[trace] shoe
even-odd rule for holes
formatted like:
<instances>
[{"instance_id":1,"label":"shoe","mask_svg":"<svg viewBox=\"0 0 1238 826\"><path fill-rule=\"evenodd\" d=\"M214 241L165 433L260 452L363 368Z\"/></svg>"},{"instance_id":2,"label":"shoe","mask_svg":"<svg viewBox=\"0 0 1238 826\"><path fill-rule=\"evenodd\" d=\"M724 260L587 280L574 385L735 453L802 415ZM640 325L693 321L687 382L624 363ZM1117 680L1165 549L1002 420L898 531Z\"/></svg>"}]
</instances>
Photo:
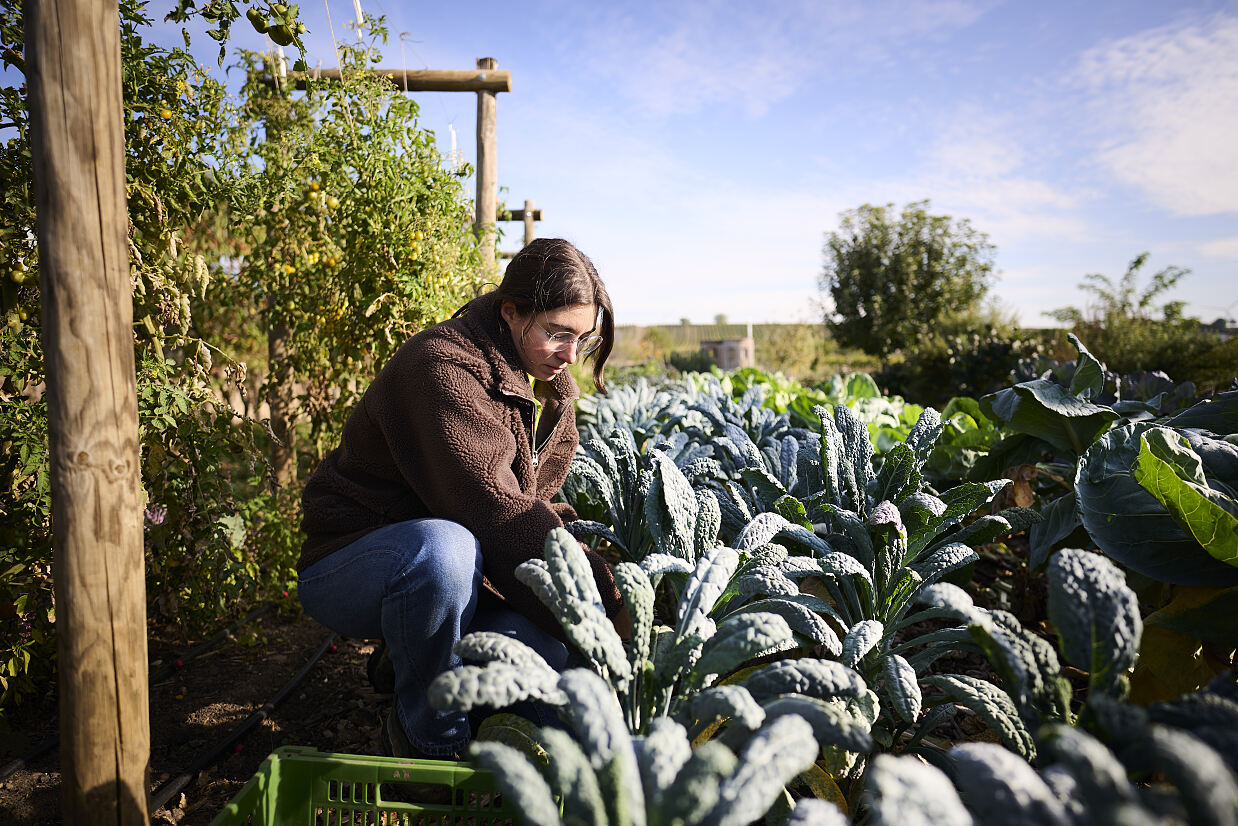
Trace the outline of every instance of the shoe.
<instances>
[{"instance_id":1,"label":"shoe","mask_svg":"<svg viewBox=\"0 0 1238 826\"><path fill-rule=\"evenodd\" d=\"M422 756L413 748L399 720L394 705L384 718L380 730L380 735L384 749L389 756L400 758L418 758Z\"/></svg>"},{"instance_id":2,"label":"shoe","mask_svg":"<svg viewBox=\"0 0 1238 826\"><path fill-rule=\"evenodd\" d=\"M431 755L423 752L412 745L398 719L397 711L393 705L383 720L380 729L380 735L384 749L389 756L404 759L437 760L446 761L462 761L466 759L458 751L443 755Z\"/></svg>"},{"instance_id":3,"label":"shoe","mask_svg":"<svg viewBox=\"0 0 1238 826\"><path fill-rule=\"evenodd\" d=\"M395 681L394 668L389 656L388 646L384 641L380 641L369 657L366 664L367 677L374 691L379 694L395 694Z\"/></svg>"}]
</instances>

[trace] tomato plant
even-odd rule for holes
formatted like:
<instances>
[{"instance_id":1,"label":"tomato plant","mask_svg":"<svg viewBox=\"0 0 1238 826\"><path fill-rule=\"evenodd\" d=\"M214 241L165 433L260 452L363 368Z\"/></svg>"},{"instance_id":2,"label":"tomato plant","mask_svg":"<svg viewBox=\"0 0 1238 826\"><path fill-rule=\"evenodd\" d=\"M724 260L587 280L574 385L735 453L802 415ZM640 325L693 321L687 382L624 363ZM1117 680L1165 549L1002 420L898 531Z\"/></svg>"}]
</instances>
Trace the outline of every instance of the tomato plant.
<instances>
[{"instance_id":1,"label":"tomato plant","mask_svg":"<svg viewBox=\"0 0 1238 826\"><path fill-rule=\"evenodd\" d=\"M364 74L386 34L380 19L368 21L369 42L343 47L344 83L295 92L265 86L259 55L241 55L248 80L238 97L181 49L154 45L143 38L152 24L141 1L122 0L119 9L134 337L144 508L148 614L152 623L175 621L190 632L204 630L265 594L286 591L300 546L297 487L276 485L268 462L271 429L255 399L276 387L286 393L304 445L302 464L310 466L342 425L342 419L376 367L413 331L445 316L472 295L478 260L459 175L443 169L431 136L416 126L417 107L388 84ZM55 632L51 578L52 532L35 214L25 85L0 87L0 378L0 625L0 710L54 686ZM0 0L0 60L19 73L25 71L20 4ZM211 35L222 43L238 10L231 4L214 2L194 12L220 23ZM287 374L268 369L268 330L285 328ZM254 7L266 18L296 28L297 8Z\"/></svg>"}]
</instances>

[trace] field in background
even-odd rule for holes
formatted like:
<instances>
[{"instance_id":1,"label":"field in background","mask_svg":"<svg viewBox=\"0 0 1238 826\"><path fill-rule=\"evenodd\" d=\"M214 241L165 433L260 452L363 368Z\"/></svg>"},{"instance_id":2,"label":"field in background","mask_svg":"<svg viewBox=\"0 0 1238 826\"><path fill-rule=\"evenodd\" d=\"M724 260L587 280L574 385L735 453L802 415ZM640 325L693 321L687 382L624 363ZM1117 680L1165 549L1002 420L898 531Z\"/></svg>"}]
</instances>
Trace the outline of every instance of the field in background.
<instances>
[{"instance_id":1,"label":"field in background","mask_svg":"<svg viewBox=\"0 0 1238 826\"><path fill-rule=\"evenodd\" d=\"M875 371L880 361L857 350L844 350L826 336L824 324L752 324L756 366L764 370L782 372L791 378L806 382L821 380L838 373ZM616 327L615 347L609 363L617 368L638 368L661 373L669 366L685 365L690 369L707 369L709 362L690 363L700 352L701 341L744 338L748 335L748 324L678 324L645 326L625 325Z\"/></svg>"}]
</instances>

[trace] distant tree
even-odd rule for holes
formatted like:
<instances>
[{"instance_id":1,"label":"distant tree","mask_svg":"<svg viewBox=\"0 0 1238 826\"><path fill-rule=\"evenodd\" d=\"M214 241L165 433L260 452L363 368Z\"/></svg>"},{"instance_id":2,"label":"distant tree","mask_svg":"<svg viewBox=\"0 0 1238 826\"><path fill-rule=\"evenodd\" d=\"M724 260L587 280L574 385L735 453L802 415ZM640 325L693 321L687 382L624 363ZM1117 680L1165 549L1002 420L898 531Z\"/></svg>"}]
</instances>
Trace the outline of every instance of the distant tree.
<instances>
[{"instance_id":1,"label":"distant tree","mask_svg":"<svg viewBox=\"0 0 1238 826\"><path fill-rule=\"evenodd\" d=\"M640 349L642 357L647 361L654 360L663 360L672 349L673 344L670 333L661 326L651 326L646 329L641 339Z\"/></svg>"},{"instance_id":2,"label":"distant tree","mask_svg":"<svg viewBox=\"0 0 1238 826\"><path fill-rule=\"evenodd\" d=\"M723 326L728 324L728 318L726 314L720 313L715 315L714 319L714 323L719 326Z\"/></svg>"},{"instance_id":3,"label":"distant tree","mask_svg":"<svg viewBox=\"0 0 1238 826\"><path fill-rule=\"evenodd\" d=\"M825 350L824 329L818 324L766 324L756 328L756 352L758 365L769 372L781 372L791 378L802 381L811 376Z\"/></svg>"},{"instance_id":4,"label":"distant tree","mask_svg":"<svg viewBox=\"0 0 1238 826\"><path fill-rule=\"evenodd\" d=\"M1137 287L1139 273L1151 253L1144 252L1132 260L1124 276L1116 283L1103 274L1089 273L1084 276L1078 288L1095 296L1091 305L1084 309L1071 306L1048 311L1044 314L1073 327L1109 320L1125 322L1151 322L1158 309L1164 321L1176 321L1182 318L1184 302L1178 301L1168 302L1157 308L1154 303L1158 296L1170 291L1190 270L1174 266L1166 267L1152 276L1151 283L1141 291Z\"/></svg>"},{"instance_id":5,"label":"distant tree","mask_svg":"<svg viewBox=\"0 0 1238 826\"><path fill-rule=\"evenodd\" d=\"M1078 288L1092 295L1092 299L1085 307L1067 306L1044 313L1066 325L1112 370L1120 374L1141 370L1162 370L1178 381L1197 377L1193 368L1203 354L1218 344L1215 332L1204 329L1196 318L1185 317L1183 301L1160 301L1190 270L1171 265L1153 274L1147 286L1139 287L1140 274L1150 254L1145 251L1132 260L1125 274L1116 282L1103 274L1091 273L1084 276Z\"/></svg>"},{"instance_id":6,"label":"distant tree","mask_svg":"<svg viewBox=\"0 0 1238 826\"><path fill-rule=\"evenodd\" d=\"M827 234L824 271L819 282L832 300L833 308L825 320L836 340L882 358L898 350L911 348L940 332L949 319L974 308L986 293L993 275L994 249L985 233L973 229L968 220L928 214L929 200L907 204L896 218L893 203L882 207L869 204L842 213L840 230Z\"/></svg>"}]
</instances>

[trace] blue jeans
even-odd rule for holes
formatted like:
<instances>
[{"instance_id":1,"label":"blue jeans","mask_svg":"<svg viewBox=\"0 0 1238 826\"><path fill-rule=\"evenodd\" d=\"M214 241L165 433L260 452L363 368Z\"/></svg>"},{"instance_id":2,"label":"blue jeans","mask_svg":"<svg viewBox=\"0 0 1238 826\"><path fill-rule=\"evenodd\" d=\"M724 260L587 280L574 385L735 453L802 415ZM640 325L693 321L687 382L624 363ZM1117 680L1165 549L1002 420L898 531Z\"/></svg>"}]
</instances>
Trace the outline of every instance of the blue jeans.
<instances>
[{"instance_id":1,"label":"blue jeans","mask_svg":"<svg viewBox=\"0 0 1238 826\"><path fill-rule=\"evenodd\" d=\"M424 518L384 526L307 567L299 576L299 597L306 612L315 620L341 635L363 639L385 638L394 670L397 716L412 746L430 756L443 756L462 750L471 737L466 713L434 711L428 704L427 688L436 676L462 663L451 649L464 634L476 631L496 631L514 637L534 648L555 670L563 670L567 659L566 646L522 615L504 607L497 599L478 598L482 577L482 558L478 541L464 526L447 520ZM520 709L541 725L552 724L546 708Z\"/></svg>"}]
</instances>

